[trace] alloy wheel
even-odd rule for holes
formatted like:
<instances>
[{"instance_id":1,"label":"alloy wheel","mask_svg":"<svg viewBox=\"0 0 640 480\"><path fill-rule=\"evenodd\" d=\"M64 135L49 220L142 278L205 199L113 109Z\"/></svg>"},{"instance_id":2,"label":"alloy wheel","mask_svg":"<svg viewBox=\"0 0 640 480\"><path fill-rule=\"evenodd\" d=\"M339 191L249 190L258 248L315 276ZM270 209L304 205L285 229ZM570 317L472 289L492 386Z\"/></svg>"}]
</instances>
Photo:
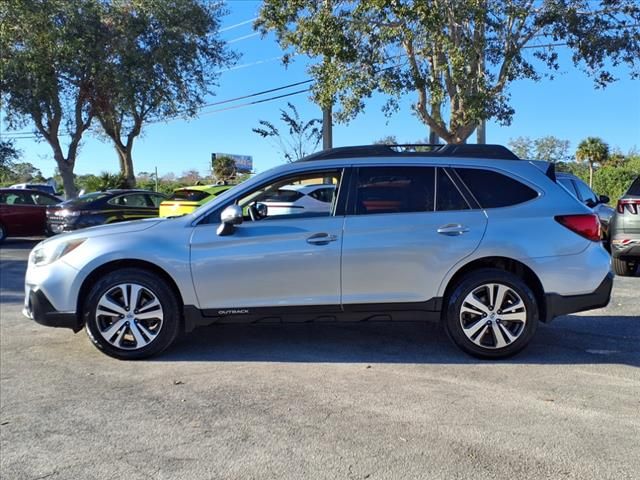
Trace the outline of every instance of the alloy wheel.
<instances>
[{"instance_id":1,"label":"alloy wheel","mask_svg":"<svg viewBox=\"0 0 640 480\"><path fill-rule=\"evenodd\" d=\"M494 349L501 349L514 343L524 332L527 319L527 312L525 304L519 294L511 288L501 283L486 283L472 290L465 298L460 309L459 319L464 335L476 345L483 348Z\"/></svg>"},{"instance_id":2,"label":"alloy wheel","mask_svg":"<svg viewBox=\"0 0 640 480\"><path fill-rule=\"evenodd\" d=\"M101 296L95 313L96 321L100 335L110 344L119 349L135 350L145 347L155 340L162 328L164 319L162 306L156 295L150 289L135 283L122 283L111 288Z\"/></svg>"}]
</instances>

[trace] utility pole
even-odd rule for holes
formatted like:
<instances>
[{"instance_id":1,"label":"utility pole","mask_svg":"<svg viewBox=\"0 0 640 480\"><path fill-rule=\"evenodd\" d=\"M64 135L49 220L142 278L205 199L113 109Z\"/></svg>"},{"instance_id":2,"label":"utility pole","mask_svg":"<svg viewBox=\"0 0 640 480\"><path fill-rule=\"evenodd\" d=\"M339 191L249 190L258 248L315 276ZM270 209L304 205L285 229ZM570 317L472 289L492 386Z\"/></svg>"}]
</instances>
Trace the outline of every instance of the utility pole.
<instances>
[{"instance_id":1,"label":"utility pole","mask_svg":"<svg viewBox=\"0 0 640 480\"><path fill-rule=\"evenodd\" d=\"M323 121L322 125L323 131L323 150L331 149L333 145L332 136L332 107L330 106L323 109Z\"/></svg>"},{"instance_id":2,"label":"utility pole","mask_svg":"<svg viewBox=\"0 0 640 480\"><path fill-rule=\"evenodd\" d=\"M332 132L332 107L333 99L330 105L323 107L323 119L322 126L323 146L323 150L329 149L333 147ZM332 0L325 0L325 8L331 11L332 9ZM325 64L331 62L331 58L329 56L325 55L323 60Z\"/></svg>"},{"instance_id":3,"label":"utility pole","mask_svg":"<svg viewBox=\"0 0 640 480\"><path fill-rule=\"evenodd\" d=\"M482 51L478 62L479 78L484 79L485 73L485 58L486 42L485 27L487 7L487 3L484 1L483 6L484 18L477 24L478 34L481 43ZM484 117L478 125L476 132L477 140L477 144L486 144L486 120Z\"/></svg>"},{"instance_id":4,"label":"utility pole","mask_svg":"<svg viewBox=\"0 0 640 480\"><path fill-rule=\"evenodd\" d=\"M486 120L484 119L482 120L481 120L477 128L476 134L477 138L477 144L486 144Z\"/></svg>"}]
</instances>

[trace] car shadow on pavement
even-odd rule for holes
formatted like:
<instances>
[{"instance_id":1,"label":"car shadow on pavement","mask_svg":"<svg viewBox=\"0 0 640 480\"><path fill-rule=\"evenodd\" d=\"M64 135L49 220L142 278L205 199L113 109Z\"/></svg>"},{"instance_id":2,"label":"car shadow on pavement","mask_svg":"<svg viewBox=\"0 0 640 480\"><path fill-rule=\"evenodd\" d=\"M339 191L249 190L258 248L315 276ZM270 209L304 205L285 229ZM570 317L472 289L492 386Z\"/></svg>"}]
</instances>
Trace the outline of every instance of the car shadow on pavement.
<instances>
[{"instance_id":1,"label":"car shadow on pavement","mask_svg":"<svg viewBox=\"0 0 640 480\"><path fill-rule=\"evenodd\" d=\"M267 362L354 363L431 363L462 364L487 363L464 354L453 345L438 325L419 322L336 324L242 325L223 325L201 328L187 335L167 352L158 357L153 361ZM499 363L526 364L625 364L640 367L640 318L619 316L565 316L554 321L552 325L540 325L533 341L521 354Z\"/></svg>"},{"instance_id":2,"label":"car shadow on pavement","mask_svg":"<svg viewBox=\"0 0 640 480\"><path fill-rule=\"evenodd\" d=\"M0 250L31 250L36 244L45 239L45 237L29 237L27 238L9 238L4 241L0 246Z\"/></svg>"}]
</instances>

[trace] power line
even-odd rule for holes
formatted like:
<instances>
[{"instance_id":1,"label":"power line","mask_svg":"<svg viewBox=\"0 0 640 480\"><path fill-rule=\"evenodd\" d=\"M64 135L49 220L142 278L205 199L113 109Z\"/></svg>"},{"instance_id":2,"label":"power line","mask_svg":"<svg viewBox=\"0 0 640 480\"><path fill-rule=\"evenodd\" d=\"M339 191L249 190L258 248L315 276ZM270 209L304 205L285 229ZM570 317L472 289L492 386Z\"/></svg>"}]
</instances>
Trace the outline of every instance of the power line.
<instances>
[{"instance_id":1,"label":"power line","mask_svg":"<svg viewBox=\"0 0 640 480\"><path fill-rule=\"evenodd\" d=\"M249 34L230 40L229 40L225 43L230 44L231 44L260 35L260 32L256 32L254 33Z\"/></svg>"},{"instance_id":2,"label":"power line","mask_svg":"<svg viewBox=\"0 0 640 480\"><path fill-rule=\"evenodd\" d=\"M228 26L223 28L218 31L220 33L231 30L244 25L254 22L259 17L255 17L250 19Z\"/></svg>"},{"instance_id":3,"label":"power line","mask_svg":"<svg viewBox=\"0 0 640 480\"><path fill-rule=\"evenodd\" d=\"M254 93L233 98L216 102L205 104L200 107L201 109L203 108L220 105L257 96L259 96L278 91L297 86L313 82L313 79L308 79L306 80L297 82L274 88Z\"/></svg>"},{"instance_id":4,"label":"power line","mask_svg":"<svg viewBox=\"0 0 640 480\"><path fill-rule=\"evenodd\" d=\"M308 92L312 89L308 88L280 95L245 103L208 111L200 112L199 117L206 115L218 113L229 110L232 110L249 106L268 102L287 97L296 95L307 92Z\"/></svg>"}]
</instances>

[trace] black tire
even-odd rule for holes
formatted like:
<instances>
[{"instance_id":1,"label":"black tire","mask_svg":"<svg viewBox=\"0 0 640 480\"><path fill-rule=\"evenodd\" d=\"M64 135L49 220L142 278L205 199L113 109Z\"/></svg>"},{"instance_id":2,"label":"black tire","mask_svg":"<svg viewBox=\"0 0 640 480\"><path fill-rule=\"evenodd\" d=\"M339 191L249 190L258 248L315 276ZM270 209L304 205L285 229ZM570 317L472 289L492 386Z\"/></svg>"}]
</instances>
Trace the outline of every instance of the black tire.
<instances>
[{"instance_id":1,"label":"black tire","mask_svg":"<svg viewBox=\"0 0 640 480\"><path fill-rule=\"evenodd\" d=\"M144 359L159 354L171 345L178 335L180 328L180 312L179 303L174 292L161 278L143 269L125 268L107 274L93 285L83 307L82 313L87 333L93 344L107 355L124 360ZM124 291L119 286L133 284L141 287L140 293L136 296L140 302L150 302L149 298L156 300L160 307L153 309L163 318L153 320L156 330L146 320L142 321L137 319L134 314L139 312L133 308L127 310L127 316L114 314L105 315L97 313L99 302L104 298L118 300L110 295L120 292L124 295ZM126 322L112 334L111 338L116 338L115 342L129 348L121 348L106 339L102 332L108 332L110 327L115 326L116 322ZM129 323L138 325L142 322L148 330L136 326L135 330L148 344L138 348L138 342ZM151 331L156 335L152 338L146 334ZM129 287L125 288L132 297L132 291ZM146 305L141 303L141 310L145 311Z\"/></svg>"},{"instance_id":2,"label":"black tire","mask_svg":"<svg viewBox=\"0 0 640 480\"><path fill-rule=\"evenodd\" d=\"M521 278L507 271L496 269L482 269L467 274L458 281L445 301L445 317L443 321L445 329L450 339L465 352L475 357L485 359L498 359L511 357L524 349L535 335L539 318L539 308L533 291ZM492 305L494 310L487 309L490 313L479 315L469 314L466 300L473 292L490 290L481 290L486 284L496 284L508 287L502 305ZM515 311L526 320L524 322L512 321L501 318L499 308L511 309L510 305L516 305L517 295L525 306ZM478 325L477 336L472 340L464 333L463 322L470 332ZM506 333L512 334L516 339L510 342ZM496 331L503 332L499 341L495 335ZM500 346L497 341L506 342L506 346ZM461 312L464 303L467 312ZM479 346L476 341L484 344ZM493 289L493 296L497 290Z\"/></svg>"},{"instance_id":3,"label":"black tire","mask_svg":"<svg viewBox=\"0 0 640 480\"><path fill-rule=\"evenodd\" d=\"M637 268L637 263L627 261L616 257L612 257L612 264L614 272L619 276L631 276L635 275Z\"/></svg>"},{"instance_id":4,"label":"black tire","mask_svg":"<svg viewBox=\"0 0 640 480\"><path fill-rule=\"evenodd\" d=\"M7 232L5 227L0 222L0 243L3 243L7 236Z\"/></svg>"}]
</instances>

